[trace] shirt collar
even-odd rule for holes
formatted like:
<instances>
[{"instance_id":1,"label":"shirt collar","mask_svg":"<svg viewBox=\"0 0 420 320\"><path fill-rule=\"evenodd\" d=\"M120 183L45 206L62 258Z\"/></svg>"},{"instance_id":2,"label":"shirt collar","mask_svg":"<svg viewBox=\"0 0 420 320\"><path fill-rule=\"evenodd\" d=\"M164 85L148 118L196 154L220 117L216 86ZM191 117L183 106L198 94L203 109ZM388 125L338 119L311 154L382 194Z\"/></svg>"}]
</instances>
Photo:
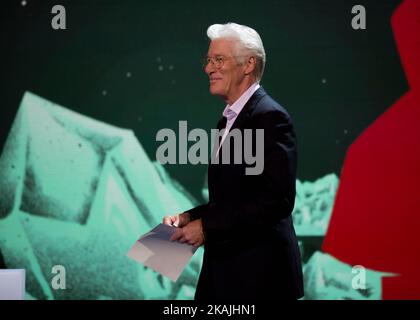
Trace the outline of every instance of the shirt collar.
<instances>
[{"instance_id":1,"label":"shirt collar","mask_svg":"<svg viewBox=\"0 0 420 320\"><path fill-rule=\"evenodd\" d=\"M259 82L255 82L231 105L228 104L225 108L222 115L226 117L228 121L236 117L241 111L247 102L251 97L254 93L254 92L260 88Z\"/></svg>"}]
</instances>

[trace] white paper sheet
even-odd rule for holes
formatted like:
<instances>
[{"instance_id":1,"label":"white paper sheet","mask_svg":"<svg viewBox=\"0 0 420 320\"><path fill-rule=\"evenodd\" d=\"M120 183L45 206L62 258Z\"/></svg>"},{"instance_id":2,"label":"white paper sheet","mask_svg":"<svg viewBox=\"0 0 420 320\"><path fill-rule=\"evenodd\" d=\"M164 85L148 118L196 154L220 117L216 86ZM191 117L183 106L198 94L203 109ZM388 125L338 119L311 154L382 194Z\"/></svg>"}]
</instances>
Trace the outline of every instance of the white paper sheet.
<instances>
[{"instance_id":1,"label":"white paper sheet","mask_svg":"<svg viewBox=\"0 0 420 320\"><path fill-rule=\"evenodd\" d=\"M181 243L175 241L173 242L169 240L170 238L177 228L162 224L160 224L153 229L139 238L127 254L127 256L158 272L174 281L176 281L197 249L189 244Z\"/></svg>"}]
</instances>

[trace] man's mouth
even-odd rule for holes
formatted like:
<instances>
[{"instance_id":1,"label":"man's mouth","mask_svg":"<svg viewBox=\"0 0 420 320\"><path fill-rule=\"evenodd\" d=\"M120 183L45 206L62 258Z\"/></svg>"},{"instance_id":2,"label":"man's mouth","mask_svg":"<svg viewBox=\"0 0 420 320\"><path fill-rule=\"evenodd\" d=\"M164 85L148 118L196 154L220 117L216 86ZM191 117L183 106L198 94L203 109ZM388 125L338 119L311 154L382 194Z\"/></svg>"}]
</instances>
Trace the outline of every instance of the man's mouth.
<instances>
[{"instance_id":1,"label":"man's mouth","mask_svg":"<svg viewBox=\"0 0 420 320\"><path fill-rule=\"evenodd\" d=\"M212 84L222 79L218 78L212 78L214 79L210 79L210 84Z\"/></svg>"}]
</instances>

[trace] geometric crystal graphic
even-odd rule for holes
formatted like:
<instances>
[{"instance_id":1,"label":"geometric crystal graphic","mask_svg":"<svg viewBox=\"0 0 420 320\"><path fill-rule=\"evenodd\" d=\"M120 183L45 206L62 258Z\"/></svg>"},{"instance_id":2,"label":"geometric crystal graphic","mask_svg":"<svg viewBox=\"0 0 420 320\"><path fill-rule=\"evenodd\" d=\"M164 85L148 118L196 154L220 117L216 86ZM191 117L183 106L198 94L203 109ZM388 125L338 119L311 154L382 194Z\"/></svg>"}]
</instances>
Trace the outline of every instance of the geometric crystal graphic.
<instances>
[{"instance_id":1,"label":"geometric crystal graphic","mask_svg":"<svg viewBox=\"0 0 420 320\"><path fill-rule=\"evenodd\" d=\"M381 299L381 285L382 277L387 275L383 273L360 268L359 266L351 266L343 263L328 254L317 251L312 256L304 268L305 294L305 300L348 300L352 299L359 300L376 300Z\"/></svg>"},{"instance_id":2,"label":"geometric crystal graphic","mask_svg":"<svg viewBox=\"0 0 420 320\"><path fill-rule=\"evenodd\" d=\"M126 254L138 237L159 223L164 215L184 211L196 205L196 201L175 181L171 179L160 164L151 162L133 132L94 120L52 103L27 91L23 98L0 158L0 249L7 268L25 268L27 276L27 297L37 299L189 299L193 297L198 276L201 266L202 250L198 250L176 283L129 259ZM58 265L65 268L66 289L54 289L52 285L53 267Z\"/></svg>"},{"instance_id":3,"label":"geometric crystal graphic","mask_svg":"<svg viewBox=\"0 0 420 320\"><path fill-rule=\"evenodd\" d=\"M297 235L302 236L323 236L325 233L328 226L339 181L338 177L333 173L325 176L313 182L306 181L302 182L298 180L296 182L296 196L294 209L292 214Z\"/></svg>"}]
</instances>

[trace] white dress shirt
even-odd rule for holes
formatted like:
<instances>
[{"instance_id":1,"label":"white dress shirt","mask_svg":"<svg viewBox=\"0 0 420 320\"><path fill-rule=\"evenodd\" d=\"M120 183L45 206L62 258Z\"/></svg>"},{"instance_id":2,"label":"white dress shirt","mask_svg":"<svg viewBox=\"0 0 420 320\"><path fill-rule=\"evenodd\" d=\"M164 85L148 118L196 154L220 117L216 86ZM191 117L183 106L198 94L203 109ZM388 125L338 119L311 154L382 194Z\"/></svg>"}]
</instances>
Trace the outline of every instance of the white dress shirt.
<instances>
[{"instance_id":1,"label":"white dress shirt","mask_svg":"<svg viewBox=\"0 0 420 320\"><path fill-rule=\"evenodd\" d=\"M231 128L237 117L245 105L251 97L260 87L259 83L257 82L249 87L232 105L227 105L224 110L223 114L227 119L226 127L220 144L216 154L216 156L218 155L220 148L229 132Z\"/></svg>"}]
</instances>

